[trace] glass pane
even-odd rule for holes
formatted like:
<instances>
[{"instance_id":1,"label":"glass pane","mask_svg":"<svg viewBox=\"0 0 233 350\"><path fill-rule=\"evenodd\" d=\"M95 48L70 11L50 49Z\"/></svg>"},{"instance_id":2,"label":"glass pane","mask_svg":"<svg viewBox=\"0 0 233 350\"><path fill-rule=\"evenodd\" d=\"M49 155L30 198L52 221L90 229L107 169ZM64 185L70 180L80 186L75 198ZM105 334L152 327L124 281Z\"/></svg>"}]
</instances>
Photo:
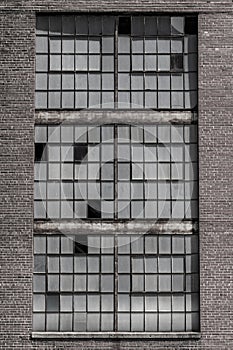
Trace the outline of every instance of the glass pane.
<instances>
[{"instance_id":1,"label":"glass pane","mask_svg":"<svg viewBox=\"0 0 233 350\"><path fill-rule=\"evenodd\" d=\"M148 16L146 17L145 18L145 35L156 35L157 33L157 17L152 16Z\"/></svg>"},{"instance_id":2,"label":"glass pane","mask_svg":"<svg viewBox=\"0 0 233 350\"><path fill-rule=\"evenodd\" d=\"M89 53L92 53L96 54L100 53L100 38L90 37L89 38ZM89 58L91 57L90 55Z\"/></svg>"},{"instance_id":3,"label":"glass pane","mask_svg":"<svg viewBox=\"0 0 233 350\"><path fill-rule=\"evenodd\" d=\"M75 275L74 278L74 291L79 291L81 292L86 291L87 287L86 282L86 276L84 275Z\"/></svg>"},{"instance_id":4,"label":"glass pane","mask_svg":"<svg viewBox=\"0 0 233 350\"><path fill-rule=\"evenodd\" d=\"M100 329L100 314L88 314L87 317L87 330L90 331L99 331Z\"/></svg>"},{"instance_id":5,"label":"glass pane","mask_svg":"<svg viewBox=\"0 0 233 350\"><path fill-rule=\"evenodd\" d=\"M40 16L36 18L36 33L39 34L46 34L48 33L49 25L49 17L47 16Z\"/></svg>"},{"instance_id":6,"label":"glass pane","mask_svg":"<svg viewBox=\"0 0 233 350\"><path fill-rule=\"evenodd\" d=\"M46 252L46 238L44 237L34 237L34 253L37 254L42 254Z\"/></svg>"},{"instance_id":7,"label":"glass pane","mask_svg":"<svg viewBox=\"0 0 233 350\"><path fill-rule=\"evenodd\" d=\"M134 331L143 331L144 325L144 316L141 312L141 314L133 313L135 314L131 314L131 330Z\"/></svg>"},{"instance_id":8,"label":"glass pane","mask_svg":"<svg viewBox=\"0 0 233 350\"><path fill-rule=\"evenodd\" d=\"M140 36L144 35L144 17L142 16L138 17L132 17L132 35L140 35Z\"/></svg>"},{"instance_id":9,"label":"glass pane","mask_svg":"<svg viewBox=\"0 0 233 350\"><path fill-rule=\"evenodd\" d=\"M102 71L105 72L113 72L114 70L114 56L109 56L103 55L102 58ZM124 59L121 63L123 68L118 70L128 70L124 68L126 64L126 67L128 63L127 59L125 62Z\"/></svg>"},{"instance_id":10,"label":"glass pane","mask_svg":"<svg viewBox=\"0 0 233 350\"><path fill-rule=\"evenodd\" d=\"M75 58L76 71L77 70L83 71L87 70L87 55L76 55Z\"/></svg>"},{"instance_id":11,"label":"glass pane","mask_svg":"<svg viewBox=\"0 0 233 350\"><path fill-rule=\"evenodd\" d=\"M170 108L170 93L168 92L159 92L158 95L158 108L162 108L166 109Z\"/></svg>"},{"instance_id":12,"label":"glass pane","mask_svg":"<svg viewBox=\"0 0 233 350\"><path fill-rule=\"evenodd\" d=\"M184 18L182 17L172 17L171 20L171 33L175 35L178 34L183 34L184 32Z\"/></svg>"},{"instance_id":13,"label":"glass pane","mask_svg":"<svg viewBox=\"0 0 233 350\"><path fill-rule=\"evenodd\" d=\"M46 90L47 88L47 74L38 74L40 73L36 74L36 89L39 90Z\"/></svg>"},{"instance_id":14,"label":"glass pane","mask_svg":"<svg viewBox=\"0 0 233 350\"><path fill-rule=\"evenodd\" d=\"M34 314L33 317L33 330L36 331L45 331L45 314L37 313L39 314Z\"/></svg>"},{"instance_id":15,"label":"glass pane","mask_svg":"<svg viewBox=\"0 0 233 350\"><path fill-rule=\"evenodd\" d=\"M83 15L81 16L76 16L76 34L88 34L88 20L87 16L83 16Z\"/></svg>"},{"instance_id":16,"label":"glass pane","mask_svg":"<svg viewBox=\"0 0 233 350\"><path fill-rule=\"evenodd\" d=\"M61 295L60 298L60 310L63 311L72 311L73 307L73 297L69 295Z\"/></svg>"},{"instance_id":17,"label":"glass pane","mask_svg":"<svg viewBox=\"0 0 233 350\"><path fill-rule=\"evenodd\" d=\"M130 331L130 314L128 313L120 313L122 314L118 314L118 331L124 331L122 332L129 331Z\"/></svg>"},{"instance_id":18,"label":"glass pane","mask_svg":"<svg viewBox=\"0 0 233 350\"><path fill-rule=\"evenodd\" d=\"M145 291L148 292L153 292L157 291L158 287L157 286L157 276L155 275L145 275Z\"/></svg>"},{"instance_id":19,"label":"glass pane","mask_svg":"<svg viewBox=\"0 0 233 350\"><path fill-rule=\"evenodd\" d=\"M159 331L163 332L167 331L171 331L171 314L167 314L168 313L164 314L159 314Z\"/></svg>"},{"instance_id":20,"label":"glass pane","mask_svg":"<svg viewBox=\"0 0 233 350\"><path fill-rule=\"evenodd\" d=\"M170 53L170 39L158 39L158 53Z\"/></svg>"},{"instance_id":21,"label":"glass pane","mask_svg":"<svg viewBox=\"0 0 233 350\"><path fill-rule=\"evenodd\" d=\"M99 311L100 309L100 296L98 295L88 295L87 298L88 311Z\"/></svg>"},{"instance_id":22,"label":"glass pane","mask_svg":"<svg viewBox=\"0 0 233 350\"><path fill-rule=\"evenodd\" d=\"M130 275L119 275L118 280L118 291L121 292L129 292L130 290Z\"/></svg>"},{"instance_id":23,"label":"glass pane","mask_svg":"<svg viewBox=\"0 0 233 350\"><path fill-rule=\"evenodd\" d=\"M60 314L60 330L63 331L72 331L72 314Z\"/></svg>"},{"instance_id":24,"label":"glass pane","mask_svg":"<svg viewBox=\"0 0 233 350\"><path fill-rule=\"evenodd\" d=\"M162 254L170 254L171 252L171 238L169 237L164 237L160 236L159 239L159 253Z\"/></svg>"},{"instance_id":25,"label":"glass pane","mask_svg":"<svg viewBox=\"0 0 233 350\"><path fill-rule=\"evenodd\" d=\"M48 257L48 273L59 273L59 258L57 257Z\"/></svg>"},{"instance_id":26,"label":"glass pane","mask_svg":"<svg viewBox=\"0 0 233 350\"><path fill-rule=\"evenodd\" d=\"M130 56L126 55L125 56L121 55L119 55L118 62L118 70L121 72L126 71L126 72L130 71Z\"/></svg>"},{"instance_id":27,"label":"glass pane","mask_svg":"<svg viewBox=\"0 0 233 350\"><path fill-rule=\"evenodd\" d=\"M53 311L58 312L59 310L59 295L47 295L47 301L46 310L49 311Z\"/></svg>"},{"instance_id":28,"label":"glass pane","mask_svg":"<svg viewBox=\"0 0 233 350\"><path fill-rule=\"evenodd\" d=\"M60 280L60 287L61 291L66 291L71 292L73 289L73 275L61 275Z\"/></svg>"},{"instance_id":29,"label":"glass pane","mask_svg":"<svg viewBox=\"0 0 233 350\"><path fill-rule=\"evenodd\" d=\"M113 325L114 315L112 314L102 314L101 317L101 330L104 331L113 331Z\"/></svg>"},{"instance_id":30,"label":"glass pane","mask_svg":"<svg viewBox=\"0 0 233 350\"><path fill-rule=\"evenodd\" d=\"M159 56L158 57L158 70L161 71L170 71L170 56L168 55L161 55Z\"/></svg>"},{"instance_id":31,"label":"glass pane","mask_svg":"<svg viewBox=\"0 0 233 350\"><path fill-rule=\"evenodd\" d=\"M113 273L114 271L114 261L113 257L109 256L102 256L101 259L101 272L104 273Z\"/></svg>"},{"instance_id":32,"label":"glass pane","mask_svg":"<svg viewBox=\"0 0 233 350\"><path fill-rule=\"evenodd\" d=\"M39 71L47 71L48 69L48 56L46 55L37 55L36 58L36 69L37 73Z\"/></svg>"},{"instance_id":33,"label":"glass pane","mask_svg":"<svg viewBox=\"0 0 233 350\"><path fill-rule=\"evenodd\" d=\"M170 75L159 75L158 78L158 89L161 90L170 90Z\"/></svg>"},{"instance_id":34,"label":"glass pane","mask_svg":"<svg viewBox=\"0 0 233 350\"><path fill-rule=\"evenodd\" d=\"M74 311L86 311L86 295L74 295Z\"/></svg>"},{"instance_id":35,"label":"glass pane","mask_svg":"<svg viewBox=\"0 0 233 350\"><path fill-rule=\"evenodd\" d=\"M142 258L137 258L132 257L132 272L135 273L143 273L144 271L144 259Z\"/></svg>"},{"instance_id":36,"label":"glass pane","mask_svg":"<svg viewBox=\"0 0 233 350\"><path fill-rule=\"evenodd\" d=\"M145 314L145 331L152 332L156 332L157 330L157 314L155 313L149 313Z\"/></svg>"},{"instance_id":37,"label":"glass pane","mask_svg":"<svg viewBox=\"0 0 233 350\"><path fill-rule=\"evenodd\" d=\"M137 292L142 292L144 289L144 275L132 275L132 291Z\"/></svg>"},{"instance_id":38,"label":"glass pane","mask_svg":"<svg viewBox=\"0 0 233 350\"><path fill-rule=\"evenodd\" d=\"M102 40L102 53L112 53L113 55L114 51L114 38L112 37L103 37Z\"/></svg>"},{"instance_id":39,"label":"glass pane","mask_svg":"<svg viewBox=\"0 0 233 350\"><path fill-rule=\"evenodd\" d=\"M143 53L143 39L139 38L132 38L132 52L135 53Z\"/></svg>"},{"instance_id":40,"label":"glass pane","mask_svg":"<svg viewBox=\"0 0 233 350\"><path fill-rule=\"evenodd\" d=\"M59 318L59 314L57 313L50 313L52 314L47 314L47 331L58 331Z\"/></svg>"},{"instance_id":41,"label":"glass pane","mask_svg":"<svg viewBox=\"0 0 233 350\"><path fill-rule=\"evenodd\" d=\"M97 71L100 70L100 57L97 55L93 55L89 56L89 70L93 70Z\"/></svg>"},{"instance_id":42,"label":"glass pane","mask_svg":"<svg viewBox=\"0 0 233 350\"><path fill-rule=\"evenodd\" d=\"M87 316L86 313L75 313L74 316L74 331L85 331L87 330L86 325L86 320Z\"/></svg>"},{"instance_id":43,"label":"glass pane","mask_svg":"<svg viewBox=\"0 0 233 350\"><path fill-rule=\"evenodd\" d=\"M34 272L43 272L45 273L46 260L45 256L41 255L43 256L35 256L34 259Z\"/></svg>"},{"instance_id":44,"label":"glass pane","mask_svg":"<svg viewBox=\"0 0 233 350\"><path fill-rule=\"evenodd\" d=\"M131 86L132 90L143 90L143 75L139 74L135 75L136 74L132 74L131 79Z\"/></svg>"},{"instance_id":45,"label":"glass pane","mask_svg":"<svg viewBox=\"0 0 233 350\"><path fill-rule=\"evenodd\" d=\"M157 41L154 37L153 39L151 38L145 38L145 53L156 53L157 51L157 46L156 48L157 42Z\"/></svg>"},{"instance_id":46,"label":"glass pane","mask_svg":"<svg viewBox=\"0 0 233 350\"><path fill-rule=\"evenodd\" d=\"M158 267L159 273L170 273L171 271L171 260L170 258L160 257L159 256Z\"/></svg>"},{"instance_id":47,"label":"glass pane","mask_svg":"<svg viewBox=\"0 0 233 350\"><path fill-rule=\"evenodd\" d=\"M132 70L138 71L143 70L143 55L132 55Z\"/></svg>"},{"instance_id":48,"label":"glass pane","mask_svg":"<svg viewBox=\"0 0 233 350\"><path fill-rule=\"evenodd\" d=\"M171 31L170 24L170 17L161 16L159 17L158 18L158 35L170 35Z\"/></svg>"},{"instance_id":49,"label":"glass pane","mask_svg":"<svg viewBox=\"0 0 233 350\"><path fill-rule=\"evenodd\" d=\"M37 36L36 39L36 52L39 53L47 53L48 51L48 39L45 35L45 37L41 37Z\"/></svg>"},{"instance_id":50,"label":"glass pane","mask_svg":"<svg viewBox=\"0 0 233 350\"><path fill-rule=\"evenodd\" d=\"M153 257L146 257L145 260L145 272L148 273L156 273L157 271L157 258Z\"/></svg>"},{"instance_id":51,"label":"glass pane","mask_svg":"<svg viewBox=\"0 0 233 350\"><path fill-rule=\"evenodd\" d=\"M128 37L123 36L119 36L118 41L118 52L121 53L129 53L130 51L130 38Z\"/></svg>"},{"instance_id":52,"label":"glass pane","mask_svg":"<svg viewBox=\"0 0 233 350\"><path fill-rule=\"evenodd\" d=\"M113 292L114 290L114 279L113 275L105 275L101 276L101 291L104 292Z\"/></svg>"},{"instance_id":53,"label":"glass pane","mask_svg":"<svg viewBox=\"0 0 233 350\"><path fill-rule=\"evenodd\" d=\"M85 38L79 37L76 40L76 53L87 53L88 51L88 39L84 37Z\"/></svg>"},{"instance_id":54,"label":"glass pane","mask_svg":"<svg viewBox=\"0 0 233 350\"><path fill-rule=\"evenodd\" d=\"M126 73L118 74L118 86L119 90L129 90L130 88L130 74Z\"/></svg>"},{"instance_id":55,"label":"glass pane","mask_svg":"<svg viewBox=\"0 0 233 350\"><path fill-rule=\"evenodd\" d=\"M103 23L103 34L107 35L111 35L114 34L115 28L115 18L112 16L104 16L102 17Z\"/></svg>"},{"instance_id":56,"label":"glass pane","mask_svg":"<svg viewBox=\"0 0 233 350\"><path fill-rule=\"evenodd\" d=\"M63 38L62 43L62 52L65 53L74 53L74 38Z\"/></svg>"},{"instance_id":57,"label":"glass pane","mask_svg":"<svg viewBox=\"0 0 233 350\"><path fill-rule=\"evenodd\" d=\"M63 272L72 273L73 271L73 258L71 257L62 257L60 258L61 272Z\"/></svg>"}]
</instances>

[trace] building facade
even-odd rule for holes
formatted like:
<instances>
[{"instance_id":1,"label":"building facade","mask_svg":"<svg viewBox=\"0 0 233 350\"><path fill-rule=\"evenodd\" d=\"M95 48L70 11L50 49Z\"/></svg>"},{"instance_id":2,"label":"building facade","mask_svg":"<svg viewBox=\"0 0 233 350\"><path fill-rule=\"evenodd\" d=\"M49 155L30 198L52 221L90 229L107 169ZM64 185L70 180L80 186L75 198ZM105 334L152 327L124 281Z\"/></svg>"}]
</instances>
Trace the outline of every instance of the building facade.
<instances>
[{"instance_id":1,"label":"building facade","mask_svg":"<svg viewBox=\"0 0 233 350\"><path fill-rule=\"evenodd\" d=\"M231 107L232 85L232 5L229 1L161 2L82 2L58 3L10 1L0 6L1 56L1 259L2 315L0 348L5 349L105 348L202 349L232 349L232 238L232 163L231 159L232 135Z\"/></svg>"}]
</instances>

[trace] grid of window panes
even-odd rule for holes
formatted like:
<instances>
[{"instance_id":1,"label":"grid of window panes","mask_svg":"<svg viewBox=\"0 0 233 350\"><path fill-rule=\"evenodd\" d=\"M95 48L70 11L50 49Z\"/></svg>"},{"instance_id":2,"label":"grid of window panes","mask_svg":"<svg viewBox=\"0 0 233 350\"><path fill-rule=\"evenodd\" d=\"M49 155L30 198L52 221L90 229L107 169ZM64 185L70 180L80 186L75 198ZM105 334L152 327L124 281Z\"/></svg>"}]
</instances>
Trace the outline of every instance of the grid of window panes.
<instances>
[{"instance_id":1,"label":"grid of window panes","mask_svg":"<svg viewBox=\"0 0 233 350\"><path fill-rule=\"evenodd\" d=\"M34 331L72 331L79 332L106 331L171 332L198 331L199 325L198 239L196 235L120 235L116 237L109 235L68 236L58 235L34 235L34 274L33 327Z\"/></svg>"},{"instance_id":2,"label":"grid of window panes","mask_svg":"<svg viewBox=\"0 0 233 350\"><path fill-rule=\"evenodd\" d=\"M58 126L36 126L35 133L35 219L111 219L194 219L198 217L197 140L197 130L196 125L165 125L149 125L135 126L121 125L87 126L66 125Z\"/></svg>"},{"instance_id":3,"label":"grid of window panes","mask_svg":"<svg viewBox=\"0 0 233 350\"><path fill-rule=\"evenodd\" d=\"M169 109L192 109L196 107L197 101L197 34L195 25L190 27L190 21L193 22L193 17L153 17L155 16L135 17L124 17L119 19L118 40L118 99L119 107L126 108L129 106L136 108Z\"/></svg>"},{"instance_id":4,"label":"grid of window panes","mask_svg":"<svg viewBox=\"0 0 233 350\"><path fill-rule=\"evenodd\" d=\"M36 150L35 169L35 218L87 218L92 219L97 218L110 219L114 219L114 200L115 196L114 189L114 126L89 127L85 126L36 126L35 132Z\"/></svg>"},{"instance_id":5,"label":"grid of window panes","mask_svg":"<svg viewBox=\"0 0 233 350\"><path fill-rule=\"evenodd\" d=\"M195 108L197 104L197 22L194 16L129 16L59 15L41 15L37 17L36 46L36 109L76 109L91 108L95 109L104 108L111 109L116 108L140 108L189 110Z\"/></svg>"}]
</instances>

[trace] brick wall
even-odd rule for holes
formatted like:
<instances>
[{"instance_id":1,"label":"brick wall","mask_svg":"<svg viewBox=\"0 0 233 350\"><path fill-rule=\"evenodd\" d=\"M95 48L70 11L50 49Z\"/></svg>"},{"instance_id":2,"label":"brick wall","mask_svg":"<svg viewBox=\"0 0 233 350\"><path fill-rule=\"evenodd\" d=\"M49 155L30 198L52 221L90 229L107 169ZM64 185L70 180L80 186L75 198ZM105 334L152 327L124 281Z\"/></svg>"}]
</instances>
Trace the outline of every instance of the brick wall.
<instances>
[{"instance_id":1,"label":"brick wall","mask_svg":"<svg viewBox=\"0 0 233 350\"><path fill-rule=\"evenodd\" d=\"M152 0L116 1L35 1L5 1L0 2L0 165L0 223L1 265L0 349L160 349L208 349L229 350L233 348L233 290L232 281L233 255L232 224L233 220L232 195L233 191L232 176L232 149L233 145L231 112L233 108L232 96L233 8L232 1L174 1L158 0L155 4ZM34 95L35 17L36 11L102 11L124 11L139 11L200 12L199 19L199 137L200 219L201 335L201 340L163 341L121 340L117 341L91 340L61 341L31 340L32 298L32 244L33 222L33 177Z\"/></svg>"}]
</instances>

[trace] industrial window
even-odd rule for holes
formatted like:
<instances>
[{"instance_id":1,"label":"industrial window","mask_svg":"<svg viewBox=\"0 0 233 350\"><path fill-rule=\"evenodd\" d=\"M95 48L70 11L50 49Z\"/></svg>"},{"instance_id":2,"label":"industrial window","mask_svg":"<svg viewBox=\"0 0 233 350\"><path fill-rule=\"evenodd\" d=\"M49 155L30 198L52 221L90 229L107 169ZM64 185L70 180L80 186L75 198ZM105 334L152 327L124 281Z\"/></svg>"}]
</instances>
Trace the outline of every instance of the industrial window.
<instances>
[{"instance_id":1,"label":"industrial window","mask_svg":"<svg viewBox=\"0 0 233 350\"><path fill-rule=\"evenodd\" d=\"M194 110L197 106L197 21L195 16L135 16L53 15L45 16L39 15L37 19L36 44L36 109L67 110L78 110L87 108L98 109L139 109L143 108L159 110L167 109L180 110Z\"/></svg>"},{"instance_id":2,"label":"industrial window","mask_svg":"<svg viewBox=\"0 0 233 350\"><path fill-rule=\"evenodd\" d=\"M34 300L33 307L34 311L33 322L34 331L92 332L189 332L198 331L199 327L198 260L198 240L197 235L171 235L167 234L157 235L130 235L126 234L116 235L95 235L86 236L68 235L34 235Z\"/></svg>"},{"instance_id":3,"label":"industrial window","mask_svg":"<svg viewBox=\"0 0 233 350\"><path fill-rule=\"evenodd\" d=\"M102 332L119 333L132 332L199 332L198 201L197 100L197 16L127 15L65 15L37 15L36 40L36 107L35 144L34 211L34 271L33 294L33 332L74 332L85 333ZM128 122L128 116L134 116L135 124ZM85 113L71 112L88 109ZM122 110L135 109L133 113Z\"/></svg>"},{"instance_id":4,"label":"industrial window","mask_svg":"<svg viewBox=\"0 0 233 350\"><path fill-rule=\"evenodd\" d=\"M110 124L101 126L69 125L56 126L52 125L37 125L35 131L35 219L98 219L105 220L154 219L197 219L197 195L197 130L195 124L183 125L147 125L135 126Z\"/></svg>"}]
</instances>

